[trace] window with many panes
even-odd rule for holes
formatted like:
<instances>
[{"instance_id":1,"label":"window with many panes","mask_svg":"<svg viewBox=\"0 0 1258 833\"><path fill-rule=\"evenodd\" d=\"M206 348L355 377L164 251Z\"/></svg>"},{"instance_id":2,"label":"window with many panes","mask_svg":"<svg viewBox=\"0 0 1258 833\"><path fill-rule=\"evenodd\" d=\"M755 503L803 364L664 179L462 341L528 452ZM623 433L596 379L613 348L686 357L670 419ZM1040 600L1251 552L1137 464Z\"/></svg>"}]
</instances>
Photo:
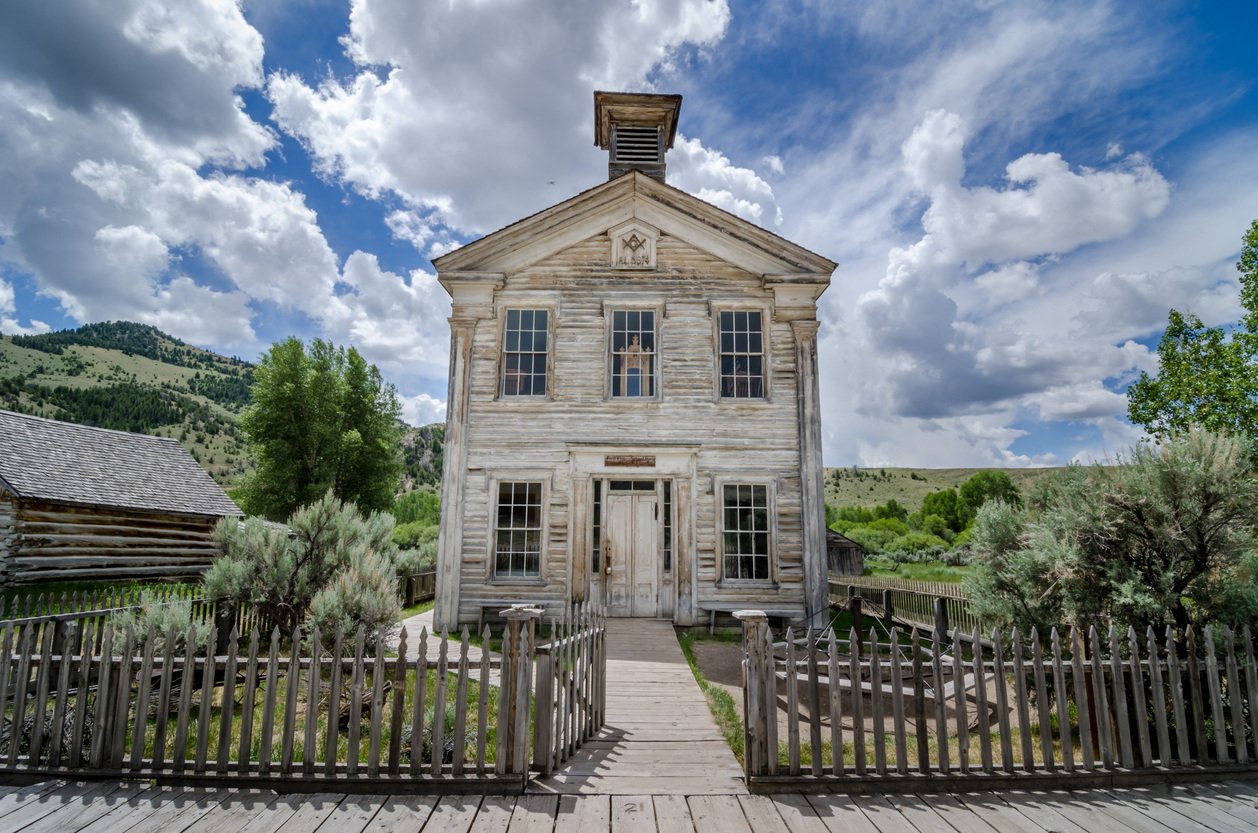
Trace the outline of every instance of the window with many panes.
<instances>
[{"instance_id":1,"label":"window with many panes","mask_svg":"<svg viewBox=\"0 0 1258 833\"><path fill-rule=\"evenodd\" d=\"M656 375L656 316L653 310L621 310L612 312L612 323L610 349L610 390L612 398L655 397L657 388Z\"/></svg>"},{"instance_id":2,"label":"window with many panes","mask_svg":"<svg viewBox=\"0 0 1258 833\"><path fill-rule=\"evenodd\" d=\"M507 309L504 329L501 394L505 396L543 396L547 394L549 331L549 311L545 309Z\"/></svg>"},{"instance_id":3,"label":"window with many panes","mask_svg":"<svg viewBox=\"0 0 1258 833\"><path fill-rule=\"evenodd\" d=\"M767 581L771 579L770 558L769 495L767 485L743 484L725 484L722 488L722 506L723 580L750 580Z\"/></svg>"},{"instance_id":4,"label":"window with many panes","mask_svg":"<svg viewBox=\"0 0 1258 833\"><path fill-rule=\"evenodd\" d=\"M765 394L765 363L762 312L757 310L728 310L719 312L719 354L720 370L719 389L722 398L763 398Z\"/></svg>"},{"instance_id":5,"label":"window with many panes","mask_svg":"<svg viewBox=\"0 0 1258 833\"><path fill-rule=\"evenodd\" d=\"M542 533L542 482L498 482L495 540L494 575L497 579L519 578L535 578L540 576Z\"/></svg>"}]
</instances>

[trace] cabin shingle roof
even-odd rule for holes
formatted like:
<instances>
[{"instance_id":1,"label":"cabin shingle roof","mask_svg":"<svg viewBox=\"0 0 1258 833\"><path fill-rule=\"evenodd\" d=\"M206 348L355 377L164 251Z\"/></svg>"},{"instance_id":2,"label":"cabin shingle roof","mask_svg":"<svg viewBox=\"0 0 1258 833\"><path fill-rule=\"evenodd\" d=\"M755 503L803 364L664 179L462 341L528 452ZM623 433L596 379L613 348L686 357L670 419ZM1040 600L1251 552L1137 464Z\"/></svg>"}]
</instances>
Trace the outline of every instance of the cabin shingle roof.
<instances>
[{"instance_id":1,"label":"cabin shingle roof","mask_svg":"<svg viewBox=\"0 0 1258 833\"><path fill-rule=\"evenodd\" d=\"M0 483L22 498L170 513L210 516L238 516L242 513L210 476L176 440L85 426L0 410Z\"/></svg>"}]
</instances>

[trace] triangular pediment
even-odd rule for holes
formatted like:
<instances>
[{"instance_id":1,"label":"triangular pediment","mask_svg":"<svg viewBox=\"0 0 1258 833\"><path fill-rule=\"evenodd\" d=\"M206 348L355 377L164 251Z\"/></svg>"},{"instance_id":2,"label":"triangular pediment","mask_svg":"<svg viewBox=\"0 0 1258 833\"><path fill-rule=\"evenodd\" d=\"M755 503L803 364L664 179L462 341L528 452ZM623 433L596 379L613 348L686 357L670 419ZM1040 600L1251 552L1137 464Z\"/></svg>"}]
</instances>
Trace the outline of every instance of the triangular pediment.
<instances>
[{"instance_id":1,"label":"triangular pediment","mask_svg":"<svg viewBox=\"0 0 1258 833\"><path fill-rule=\"evenodd\" d=\"M661 234L671 235L738 268L757 275L812 275L826 281L838 264L684 192L634 171L591 189L434 260L439 276L455 272L508 273L521 270L594 235L609 234L613 241L613 263L608 265L626 268L651 268L654 264L654 240ZM631 248L632 257L623 257L624 249L615 246L618 239ZM641 252L649 247L649 264Z\"/></svg>"}]
</instances>

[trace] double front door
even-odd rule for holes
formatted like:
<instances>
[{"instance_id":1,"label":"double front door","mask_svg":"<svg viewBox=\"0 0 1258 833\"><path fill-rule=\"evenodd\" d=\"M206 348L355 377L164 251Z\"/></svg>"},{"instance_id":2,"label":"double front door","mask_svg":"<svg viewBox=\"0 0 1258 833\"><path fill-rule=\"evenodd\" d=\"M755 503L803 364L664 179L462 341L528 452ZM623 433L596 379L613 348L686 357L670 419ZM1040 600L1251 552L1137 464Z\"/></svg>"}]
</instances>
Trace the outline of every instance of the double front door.
<instances>
[{"instance_id":1,"label":"double front door","mask_svg":"<svg viewBox=\"0 0 1258 833\"><path fill-rule=\"evenodd\" d=\"M619 489L614 486L606 491L603 533L603 563L604 595L609 616L657 617L660 612L661 531L659 498L653 484L631 484ZM642 490L649 485L650 491Z\"/></svg>"}]
</instances>

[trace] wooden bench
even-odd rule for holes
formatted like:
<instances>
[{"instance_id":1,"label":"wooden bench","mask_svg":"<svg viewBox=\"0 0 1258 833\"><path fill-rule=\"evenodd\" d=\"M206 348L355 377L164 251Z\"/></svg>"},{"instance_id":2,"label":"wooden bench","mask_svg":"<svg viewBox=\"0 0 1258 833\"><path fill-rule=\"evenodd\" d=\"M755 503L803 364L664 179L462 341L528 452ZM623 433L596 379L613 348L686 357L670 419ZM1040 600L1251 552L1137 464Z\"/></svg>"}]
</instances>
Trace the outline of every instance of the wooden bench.
<instances>
[{"instance_id":1,"label":"wooden bench","mask_svg":"<svg viewBox=\"0 0 1258 833\"><path fill-rule=\"evenodd\" d=\"M732 614L737 611L754 609L761 611L770 617L792 620L801 618L803 614L802 608L795 606L763 606L745 602L706 602L699 605L700 613L707 612L709 616L709 634L714 633L716 617L718 613Z\"/></svg>"}]
</instances>

